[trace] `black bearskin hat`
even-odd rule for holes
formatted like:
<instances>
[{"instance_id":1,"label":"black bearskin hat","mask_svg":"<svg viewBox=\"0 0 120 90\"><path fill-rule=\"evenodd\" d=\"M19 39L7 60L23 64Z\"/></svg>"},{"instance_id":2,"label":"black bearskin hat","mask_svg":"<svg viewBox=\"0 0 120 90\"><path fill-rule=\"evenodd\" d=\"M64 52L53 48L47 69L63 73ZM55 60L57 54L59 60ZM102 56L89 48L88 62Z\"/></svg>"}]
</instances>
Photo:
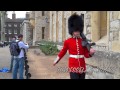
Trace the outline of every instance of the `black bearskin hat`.
<instances>
[{"instance_id":1,"label":"black bearskin hat","mask_svg":"<svg viewBox=\"0 0 120 90\"><path fill-rule=\"evenodd\" d=\"M69 34L72 35L74 31L79 31L81 34L83 31L83 29L84 25L82 16L80 16L75 13L74 15L73 13L73 15L69 17L68 22L68 26Z\"/></svg>"}]
</instances>

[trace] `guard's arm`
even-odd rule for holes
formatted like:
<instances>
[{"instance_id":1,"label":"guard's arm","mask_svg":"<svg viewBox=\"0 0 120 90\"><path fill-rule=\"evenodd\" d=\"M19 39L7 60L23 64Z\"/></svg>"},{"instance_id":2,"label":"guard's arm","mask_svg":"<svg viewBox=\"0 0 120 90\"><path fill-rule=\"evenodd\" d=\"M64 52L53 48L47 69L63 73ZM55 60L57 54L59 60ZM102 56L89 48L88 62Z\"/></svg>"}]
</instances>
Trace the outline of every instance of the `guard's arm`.
<instances>
[{"instance_id":1,"label":"guard's arm","mask_svg":"<svg viewBox=\"0 0 120 90\"><path fill-rule=\"evenodd\" d=\"M53 65L56 65L66 53L68 49L68 46L67 39L64 43L62 50L60 52L57 57L54 61Z\"/></svg>"}]
</instances>

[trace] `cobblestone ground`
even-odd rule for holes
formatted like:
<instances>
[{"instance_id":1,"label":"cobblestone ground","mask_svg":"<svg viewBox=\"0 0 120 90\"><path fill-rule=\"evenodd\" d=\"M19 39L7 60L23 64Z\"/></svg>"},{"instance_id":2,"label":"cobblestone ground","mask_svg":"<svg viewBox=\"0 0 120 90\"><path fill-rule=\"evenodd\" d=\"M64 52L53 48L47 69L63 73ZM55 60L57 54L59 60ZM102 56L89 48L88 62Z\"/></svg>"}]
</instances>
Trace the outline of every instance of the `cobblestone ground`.
<instances>
[{"instance_id":1,"label":"cobblestone ground","mask_svg":"<svg viewBox=\"0 0 120 90\"><path fill-rule=\"evenodd\" d=\"M46 56L38 49L34 50L36 49L31 49L30 51L29 49L28 56L29 63L28 63L30 67L30 72L32 76L31 79L69 79L69 73L67 71L68 57L66 56L65 55L63 59L62 57L62 60L55 66L53 66L53 61L56 57L58 55L50 56Z\"/></svg>"},{"instance_id":2,"label":"cobblestone ground","mask_svg":"<svg viewBox=\"0 0 120 90\"><path fill-rule=\"evenodd\" d=\"M1 70L4 66L5 67L9 68L10 66L10 60L11 56L10 55L8 46L3 48L0 47L0 68ZM12 73L4 73L0 72L0 79L12 79Z\"/></svg>"}]
</instances>

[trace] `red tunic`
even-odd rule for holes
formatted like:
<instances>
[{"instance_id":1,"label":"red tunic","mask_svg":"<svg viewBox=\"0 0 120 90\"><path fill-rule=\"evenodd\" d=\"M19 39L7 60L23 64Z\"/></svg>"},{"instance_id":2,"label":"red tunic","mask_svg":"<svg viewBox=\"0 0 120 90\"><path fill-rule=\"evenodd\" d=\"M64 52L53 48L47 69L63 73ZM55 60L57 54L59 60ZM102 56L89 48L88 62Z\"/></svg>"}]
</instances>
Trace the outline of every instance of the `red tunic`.
<instances>
[{"instance_id":1,"label":"red tunic","mask_svg":"<svg viewBox=\"0 0 120 90\"><path fill-rule=\"evenodd\" d=\"M82 43L82 39L81 38L77 38L78 42L78 50L77 47L76 38L70 38L66 40L65 39L63 48L58 55L60 61L61 59L66 53L68 49L70 55L84 55L84 57L89 58L92 56L89 54L89 52L86 47L83 47L81 41ZM78 59L71 57L69 57L69 66L68 64L69 68L70 71L68 72L72 72L81 73L82 71L86 71L86 67L85 60L84 58L80 58ZM79 50L79 54L78 52Z\"/></svg>"}]
</instances>

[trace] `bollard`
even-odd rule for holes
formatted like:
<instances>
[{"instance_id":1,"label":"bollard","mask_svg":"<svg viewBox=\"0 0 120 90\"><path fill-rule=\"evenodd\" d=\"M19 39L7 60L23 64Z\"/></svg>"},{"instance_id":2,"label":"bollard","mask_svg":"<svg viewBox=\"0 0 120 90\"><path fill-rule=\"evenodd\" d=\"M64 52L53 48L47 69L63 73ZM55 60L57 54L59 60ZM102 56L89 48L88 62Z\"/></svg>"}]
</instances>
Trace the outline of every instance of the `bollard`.
<instances>
[{"instance_id":1,"label":"bollard","mask_svg":"<svg viewBox=\"0 0 120 90\"><path fill-rule=\"evenodd\" d=\"M25 79L30 79L31 75L29 72L27 75L27 78Z\"/></svg>"},{"instance_id":2,"label":"bollard","mask_svg":"<svg viewBox=\"0 0 120 90\"><path fill-rule=\"evenodd\" d=\"M25 58L25 73L26 79L30 79L31 75L29 72L29 67L27 57L25 50L24 49L25 55L24 54Z\"/></svg>"},{"instance_id":3,"label":"bollard","mask_svg":"<svg viewBox=\"0 0 120 90\"><path fill-rule=\"evenodd\" d=\"M28 70L29 69L29 65L26 65L25 68L25 70Z\"/></svg>"}]
</instances>

